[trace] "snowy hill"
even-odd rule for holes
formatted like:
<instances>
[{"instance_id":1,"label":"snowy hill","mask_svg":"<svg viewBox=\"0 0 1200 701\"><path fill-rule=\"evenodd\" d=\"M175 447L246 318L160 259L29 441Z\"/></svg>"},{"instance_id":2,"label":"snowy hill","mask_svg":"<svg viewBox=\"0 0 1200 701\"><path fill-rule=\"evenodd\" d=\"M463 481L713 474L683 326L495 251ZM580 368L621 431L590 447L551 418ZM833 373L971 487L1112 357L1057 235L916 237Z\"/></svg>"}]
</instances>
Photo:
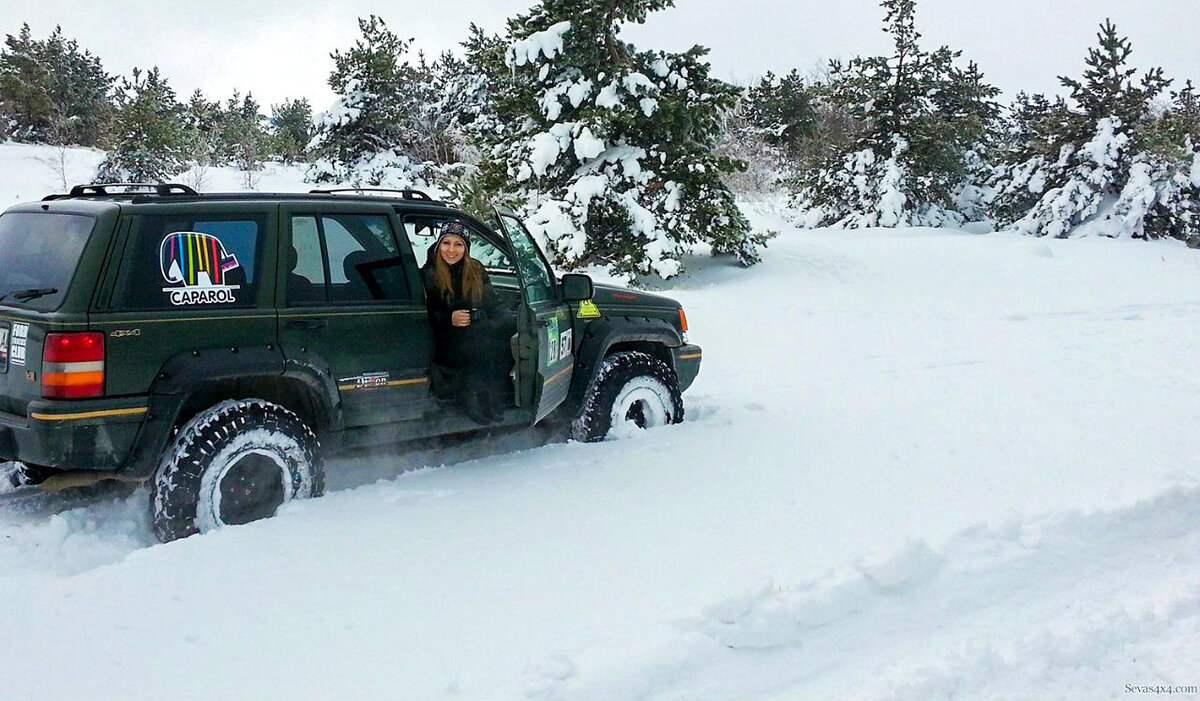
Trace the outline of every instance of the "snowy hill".
<instances>
[{"instance_id":1,"label":"snowy hill","mask_svg":"<svg viewBox=\"0 0 1200 701\"><path fill-rule=\"evenodd\" d=\"M1200 684L1194 662L1200 655L1200 444L1200 253L1175 242L1040 239L929 229L802 232L766 213L756 223L783 230L754 269L695 259L668 293L682 301L705 364L686 396L686 422L600 445L567 443L541 428L340 461L330 467L330 495L286 506L275 519L154 546L142 489L125 499L0 494L0 648L6 652L0 697L7 699L93 698L732 699L1126 698L1132 686ZM3 145L0 202L41 197L41 165L25 147Z\"/></svg>"}]
</instances>

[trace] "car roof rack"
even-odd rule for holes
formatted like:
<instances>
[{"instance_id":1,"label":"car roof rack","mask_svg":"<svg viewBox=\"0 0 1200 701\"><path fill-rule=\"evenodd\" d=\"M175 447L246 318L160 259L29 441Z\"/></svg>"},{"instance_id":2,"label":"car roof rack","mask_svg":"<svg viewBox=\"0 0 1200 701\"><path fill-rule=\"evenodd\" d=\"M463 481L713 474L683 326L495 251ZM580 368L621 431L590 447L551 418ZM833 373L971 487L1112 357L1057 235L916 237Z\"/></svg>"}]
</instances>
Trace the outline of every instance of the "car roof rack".
<instances>
[{"instance_id":1,"label":"car roof rack","mask_svg":"<svg viewBox=\"0 0 1200 701\"><path fill-rule=\"evenodd\" d=\"M366 192L399 194L403 199L428 201L433 203L434 199L421 190L411 189L400 189L373 187L358 187L354 188L346 188L316 189L310 190L310 194L366 193Z\"/></svg>"},{"instance_id":2,"label":"car roof rack","mask_svg":"<svg viewBox=\"0 0 1200 701\"><path fill-rule=\"evenodd\" d=\"M177 195L198 195L199 193L189 186L177 183L121 183L100 183L75 185L68 194L54 194L44 197L43 201L80 197L101 197L119 195L143 195L148 194L147 189L160 196ZM110 192L108 188L126 188L118 192Z\"/></svg>"}]
</instances>

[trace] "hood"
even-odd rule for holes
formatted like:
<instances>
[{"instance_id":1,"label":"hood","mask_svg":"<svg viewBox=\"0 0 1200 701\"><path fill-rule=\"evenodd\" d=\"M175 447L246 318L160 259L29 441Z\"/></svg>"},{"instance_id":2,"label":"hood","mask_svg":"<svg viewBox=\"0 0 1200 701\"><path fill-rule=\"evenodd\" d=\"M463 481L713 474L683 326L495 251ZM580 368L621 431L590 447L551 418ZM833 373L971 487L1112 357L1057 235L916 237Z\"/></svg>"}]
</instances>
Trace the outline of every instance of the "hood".
<instances>
[{"instance_id":1,"label":"hood","mask_svg":"<svg viewBox=\"0 0 1200 701\"><path fill-rule=\"evenodd\" d=\"M606 306L621 307L627 307L631 306L676 309L682 306L676 300L663 296L617 286L597 283L593 286L595 290L592 300L602 308Z\"/></svg>"}]
</instances>

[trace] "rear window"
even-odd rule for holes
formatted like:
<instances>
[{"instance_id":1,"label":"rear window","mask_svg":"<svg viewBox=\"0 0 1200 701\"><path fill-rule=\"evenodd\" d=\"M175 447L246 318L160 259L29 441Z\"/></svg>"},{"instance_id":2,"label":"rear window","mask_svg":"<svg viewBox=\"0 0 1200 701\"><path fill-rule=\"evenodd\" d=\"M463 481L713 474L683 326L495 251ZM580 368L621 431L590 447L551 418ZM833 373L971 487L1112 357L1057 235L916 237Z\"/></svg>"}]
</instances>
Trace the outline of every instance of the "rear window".
<instances>
[{"instance_id":1,"label":"rear window","mask_svg":"<svg viewBox=\"0 0 1200 701\"><path fill-rule=\"evenodd\" d=\"M95 222L93 217L55 213L8 212L0 216L0 303L21 305L45 311L57 309L61 303Z\"/></svg>"}]
</instances>

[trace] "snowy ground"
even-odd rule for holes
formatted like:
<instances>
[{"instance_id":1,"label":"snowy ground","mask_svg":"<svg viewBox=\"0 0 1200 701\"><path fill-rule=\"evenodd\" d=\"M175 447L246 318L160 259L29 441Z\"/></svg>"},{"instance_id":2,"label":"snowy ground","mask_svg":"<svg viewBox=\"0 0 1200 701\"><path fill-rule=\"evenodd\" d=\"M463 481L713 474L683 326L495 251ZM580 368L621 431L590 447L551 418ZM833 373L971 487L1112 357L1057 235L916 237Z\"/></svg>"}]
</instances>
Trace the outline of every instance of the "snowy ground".
<instances>
[{"instance_id":1,"label":"snowy ground","mask_svg":"<svg viewBox=\"0 0 1200 701\"><path fill-rule=\"evenodd\" d=\"M153 545L144 514L146 495L50 498L19 492L0 495L0 695L4 699L258 698L567 699L1116 699L1153 685L1200 687L1200 441L1200 253L1170 242L1058 241L937 230L797 231L761 215L761 223L784 230L754 270L697 260L669 292L687 308L692 337L706 352L701 375L686 396L687 422L618 441L581 446L537 428L466 443L425 443L404 454L359 457L332 465L329 496L288 506L274 519L161 546ZM0 202L15 199L5 175Z\"/></svg>"}]
</instances>

